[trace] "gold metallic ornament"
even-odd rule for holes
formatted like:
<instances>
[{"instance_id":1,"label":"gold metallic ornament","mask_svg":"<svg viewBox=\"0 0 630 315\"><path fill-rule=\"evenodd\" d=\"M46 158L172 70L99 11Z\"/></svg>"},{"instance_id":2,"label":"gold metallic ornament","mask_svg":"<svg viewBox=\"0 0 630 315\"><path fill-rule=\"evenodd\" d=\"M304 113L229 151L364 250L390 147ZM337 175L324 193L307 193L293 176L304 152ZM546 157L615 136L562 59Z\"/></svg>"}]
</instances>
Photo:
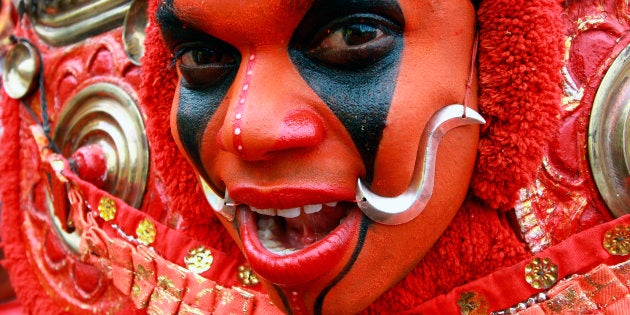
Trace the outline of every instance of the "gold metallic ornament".
<instances>
[{"instance_id":1,"label":"gold metallic ornament","mask_svg":"<svg viewBox=\"0 0 630 315\"><path fill-rule=\"evenodd\" d=\"M630 45L622 51L611 65L603 78L593 102L588 135L588 147L591 167L595 181L602 197L613 214L617 217L630 213L630 162Z\"/></svg>"},{"instance_id":2,"label":"gold metallic ornament","mask_svg":"<svg viewBox=\"0 0 630 315\"><path fill-rule=\"evenodd\" d=\"M117 210L115 202L110 198L106 197L102 197L99 202L98 208L99 212L99 216L106 221L110 221L110 220L114 219Z\"/></svg>"},{"instance_id":3,"label":"gold metallic ornament","mask_svg":"<svg viewBox=\"0 0 630 315\"><path fill-rule=\"evenodd\" d=\"M137 237L139 242L147 246L151 244L155 241L156 233L156 228L154 224L148 219L143 219L139 224L136 230Z\"/></svg>"},{"instance_id":4,"label":"gold metallic ornament","mask_svg":"<svg viewBox=\"0 0 630 315\"><path fill-rule=\"evenodd\" d=\"M242 265L238 267L238 278L242 285L247 286L254 286L258 284L260 282L257 276L249 266L245 265Z\"/></svg>"},{"instance_id":5,"label":"gold metallic ornament","mask_svg":"<svg viewBox=\"0 0 630 315\"><path fill-rule=\"evenodd\" d=\"M546 289L550 288L557 282L558 278L558 267L551 259L547 258L542 259L537 257L533 259L530 263L525 266L525 279L533 288L538 289Z\"/></svg>"},{"instance_id":6,"label":"gold metallic ornament","mask_svg":"<svg viewBox=\"0 0 630 315\"><path fill-rule=\"evenodd\" d=\"M202 246L200 246L190 250L187 255L184 259L187 269L197 274L202 273L210 269L214 258L210 250Z\"/></svg>"},{"instance_id":7,"label":"gold metallic ornament","mask_svg":"<svg viewBox=\"0 0 630 315\"><path fill-rule=\"evenodd\" d=\"M141 58L144 54L144 48L145 30L148 23L147 13L148 1L146 0L133 0L126 15L123 24L123 32L122 39L125 52L134 65L141 65Z\"/></svg>"},{"instance_id":8,"label":"gold metallic ornament","mask_svg":"<svg viewBox=\"0 0 630 315\"><path fill-rule=\"evenodd\" d=\"M630 225L624 225L620 224L615 226L611 229L606 232L604 236L603 245L606 250L612 255L620 256L624 256L630 254Z\"/></svg>"},{"instance_id":9,"label":"gold metallic ornament","mask_svg":"<svg viewBox=\"0 0 630 315\"><path fill-rule=\"evenodd\" d=\"M9 96L14 99L21 99L33 90L37 84L40 70L40 59L37 49L30 44L24 41L20 41L10 50L5 60L4 71L2 77L3 85L4 89Z\"/></svg>"},{"instance_id":10,"label":"gold metallic ornament","mask_svg":"<svg viewBox=\"0 0 630 315\"><path fill-rule=\"evenodd\" d=\"M132 96L120 87L110 83L96 83L81 90L66 104L60 114L53 133L53 139L66 157L70 156L79 149L91 145L96 145L101 148L105 157L107 168L103 189L112 195L121 199L133 207L140 208L143 199L149 168L149 148L142 116Z\"/></svg>"},{"instance_id":11,"label":"gold metallic ornament","mask_svg":"<svg viewBox=\"0 0 630 315\"><path fill-rule=\"evenodd\" d=\"M460 307L460 311L462 315L479 315L484 314L484 315L489 313L489 306L487 301L484 296L476 292L472 291L468 291L466 292L462 292L457 302L458 306Z\"/></svg>"},{"instance_id":12,"label":"gold metallic ornament","mask_svg":"<svg viewBox=\"0 0 630 315\"><path fill-rule=\"evenodd\" d=\"M97 0L93 1L77 0L49 0L47 1L28 1L33 5L26 5L27 10L26 14L30 16L35 31L40 38L50 45L55 46L59 46L68 45L98 34L106 32L122 25L126 13L129 9L130 4L130 0Z\"/></svg>"}]
</instances>

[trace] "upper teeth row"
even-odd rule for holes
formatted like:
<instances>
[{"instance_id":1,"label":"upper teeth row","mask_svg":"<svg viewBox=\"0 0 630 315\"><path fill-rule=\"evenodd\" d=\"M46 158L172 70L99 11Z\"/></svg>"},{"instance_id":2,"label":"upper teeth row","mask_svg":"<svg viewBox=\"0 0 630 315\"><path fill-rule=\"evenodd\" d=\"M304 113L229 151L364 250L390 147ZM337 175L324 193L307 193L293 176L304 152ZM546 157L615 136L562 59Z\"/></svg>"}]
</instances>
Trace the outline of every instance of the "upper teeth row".
<instances>
[{"instance_id":1,"label":"upper teeth row","mask_svg":"<svg viewBox=\"0 0 630 315\"><path fill-rule=\"evenodd\" d=\"M310 214L315 213L321 211L324 204L328 207L335 207L337 204L337 202L331 202L329 203L321 204L305 205L305 206L286 209L273 209L275 208L259 209L254 207L250 207L251 210L260 214L271 216L279 216L287 218L294 218L299 217L302 211L306 214Z\"/></svg>"}]
</instances>

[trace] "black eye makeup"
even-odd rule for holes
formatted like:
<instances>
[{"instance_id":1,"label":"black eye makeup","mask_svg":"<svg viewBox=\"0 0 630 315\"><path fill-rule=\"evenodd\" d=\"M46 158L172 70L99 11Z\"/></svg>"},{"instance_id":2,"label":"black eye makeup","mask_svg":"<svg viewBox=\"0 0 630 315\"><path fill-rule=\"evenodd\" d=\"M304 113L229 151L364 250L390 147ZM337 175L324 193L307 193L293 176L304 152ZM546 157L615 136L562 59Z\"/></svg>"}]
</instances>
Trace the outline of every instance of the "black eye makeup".
<instances>
[{"instance_id":1,"label":"black eye makeup","mask_svg":"<svg viewBox=\"0 0 630 315\"><path fill-rule=\"evenodd\" d=\"M366 169L366 181L371 181L373 174L373 166L380 143L395 89L401 63L401 58L404 48L403 38L405 25L405 21L399 2L391 0L315 0L295 30L288 49L293 65L304 80L326 105L345 127L355 144L364 162Z\"/></svg>"},{"instance_id":2,"label":"black eye makeup","mask_svg":"<svg viewBox=\"0 0 630 315\"><path fill-rule=\"evenodd\" d=\"M334 21L323 28L314 36L312 42L306 46L305 55L314 61L332 67L346 68L351 69L369 66L379 61L393 49L395 44L395 38L401 36L401 30L399 26L387 19L374 14L354 14Z\"/></svg>"},{"instance_id":3,"label":"black eye makeup","mask_svg":"<svg viewBox=\"0 0 630 315\"><path fill-rule=\"evenodd\" d=\"M399 6L396 1L389 0L375 1L347 0L336 1L315 1L296 30L293 36L290 49L302 54L316 64L320 64L328 67L348 70L365 68L375 65L395 49L397 44L403 35L404 25L404 18Z\"/></svg>"},{"instance_id":4,"label":"black eye makeup","mask_svg":"<svg viewBox=\"0 0 630 315\"><path fill-rule=\"evenodd\" d=\"M172 64L176 65L183 80L182 84L189 88L204 88L211 87L224 80L228 74L233 73L237 70L241 59L240 54L236 49L226 44L215 39L210 41L186 43L174 48L175 53Z\"/></svg>"}]
</instances>

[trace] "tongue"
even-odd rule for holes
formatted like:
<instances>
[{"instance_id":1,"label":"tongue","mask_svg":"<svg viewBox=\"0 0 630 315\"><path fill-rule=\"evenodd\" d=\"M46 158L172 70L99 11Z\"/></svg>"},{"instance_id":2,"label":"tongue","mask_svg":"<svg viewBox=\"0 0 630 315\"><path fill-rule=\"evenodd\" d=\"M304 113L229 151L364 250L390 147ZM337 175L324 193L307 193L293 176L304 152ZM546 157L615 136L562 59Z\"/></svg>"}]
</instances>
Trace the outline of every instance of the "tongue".
<instances>
[{"instance_id":1,"label":"tongue","mask_svg":"<svg viewBox=\"0 0 630 315\"><path fill-rule=\"evenodd\" d=\"M323 206L321 211L311 214L306 214L302 213L299 217L286 219L286 231L284 243L294 248L303 248L325 237L340 224L340 220L346 216L347 212L347 205L340 204L334 207Z\"/></svg>"}]
</instances>

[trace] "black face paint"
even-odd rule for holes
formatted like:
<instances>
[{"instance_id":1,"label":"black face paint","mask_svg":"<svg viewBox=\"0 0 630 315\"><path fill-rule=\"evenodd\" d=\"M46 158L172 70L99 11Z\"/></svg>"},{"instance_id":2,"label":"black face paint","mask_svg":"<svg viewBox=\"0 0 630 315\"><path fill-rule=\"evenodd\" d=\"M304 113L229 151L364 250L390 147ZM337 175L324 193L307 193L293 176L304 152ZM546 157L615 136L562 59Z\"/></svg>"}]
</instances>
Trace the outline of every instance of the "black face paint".
<instances>
[{"instance_id":1,"label":"black face paint","mask_svg":"<svg viewBox=\"0 0 630 315\"><path fill-rule=\"evenodd\" d=\"M176 123L180 140L187 154L195 165L196 169L202 172L204 169L200 151L204 133L212 117L226 96L228 91L236 76L241 57L236 49L218 39L184 24L177 16L172 6L172 0L167 0L159 8L156 16L163 36L170 50L174 52L176 60L184 54L193 52L198 60L209 59L230 60L229 62L202 65L195 67L189 67L179 64L181 76L179 86L179 94ZM230 58L220 58L224 55Z\"/></svg>"},{"instance_id":2,"label":"black face paint","mask_svg":"<svg viewBox=\"0 0 630 315\"><path fill-rule=\"evenodd\" d=\"M395 83L398 76L403 45L402 32L404 28L404 19L400 7L396 1L324 0L316 0L301 22L292 38L289 50L290 58L303 78L346 127L365 163L367 174L366 180L371 181L373 175L375 158L386 123L387 116L395 88ZM362 52L350 50L351 56L322 55L312 47L321 37L339 30L346 42L352 43L346 35L357 29L370 28L387 33L387 51L380 51L379 47ZM381 21L388 21L393 27L387 28L380 25ZM370 54L378 55L378 59L369 59ZM327 60L332 58L332 62L322 62L322 56Z\"/></svg>"},{"instance_id":3,"label":"black face paint","mask_svg":"<svg viewBox=\"0 0 630 315\"><path fill-rule=\"evenodd\" d=\"M197 170L203 172L204 168L202 162L200 149L202 144L203 136L206 129L212 116L216 111L223 100L236 75L236 70L232 74L218 85L210 89L197 90L185 88L181 82L176 121L180 140L185 149L188 156L195 165Z\"/></svg>"},{"instance_id":4,"label":"black face paint","mask_svg":"<svg viewBox=\"0 0 630 315\"><path fill-rule=\"evenodd\" d=\"M387 114L392 100L400 65L400 58L403 47L402 31L404 27L404 19L399 4L394 0L369 1L359 0L316 0L304 17L294 34L289 47L289 55L296 68L307 83L341 121L349 132L366 166L368 182L372 178L375 158L386 122ZM233 55L236 63L229 71L221 73L221 79L213 81L210 87L188 81L209 76L193 73L187 76L183 72L176 120L180 139L188 154L199 170L203 170L200 153L200 148L205 128L225 96L236 75L241 57L234 48L205 33L197 31L190 27L184 27L173 11L168 0L160 9L158 16L163 35L171 50L177 53L180 43L184 45L208 43L212 54L216 47ZM351 48L339 50L314 49L316 44L332 32L339 35Z\"/></svg>"}]
</instances>

